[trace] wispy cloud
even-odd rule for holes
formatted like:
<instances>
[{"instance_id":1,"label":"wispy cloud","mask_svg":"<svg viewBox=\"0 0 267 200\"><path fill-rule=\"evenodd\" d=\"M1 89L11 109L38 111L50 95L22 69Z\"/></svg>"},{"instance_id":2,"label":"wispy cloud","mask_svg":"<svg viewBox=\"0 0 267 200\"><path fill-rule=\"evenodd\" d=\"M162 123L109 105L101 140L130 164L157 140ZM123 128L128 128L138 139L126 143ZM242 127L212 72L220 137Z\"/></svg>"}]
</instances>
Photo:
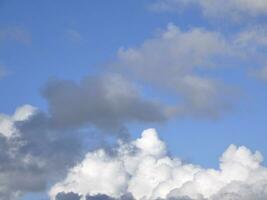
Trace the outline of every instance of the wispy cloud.
<instances>
[{"instance_id":1,"label":"wispy cloud","mask_svg":"<svg viewBox=\"0 0 267 200\"><path fill-rule=\"evenodd\" d=\"M65 35L68 40L74 43L80 44L81 43L84 41L85 41L81 33L78 31L74 29L69 29L65 31Z\"/></svg>"},{"instance_id":2,"label":"wispy cloud","mask_svg":"<svg viewBox=\"0 0 267 200\"><path fill-rule=\"evenodd\" d=\"M252 72L249 73L258 79L264 81L266 81L267 83L267 66L263 67L257 70L253 70Z\"/></svg>"},{"instance_id":3,"label":"wispy cloud","mask_svg":"<svg viewBox=\"0 0 267 200\"><path fill-rule=\"evenodd\" d=\"M27 45L31 43L32 39L31 35L29 31L22 27L6 27L8 28L4 28L0 29L0 42L3 41L13 40L14 41Z\"/></svg>"},{"instance_id":4,"label":"wispy cloud","mask_svg":"<svg viewBox=\"0 0 267 200\"><path fill-rule=\"evenodd\" d=\"M4 78L7 74L8 76L8 72L5 66L0 64L0 79Z\"/></svg>"},{"instance_id":5,"label":"wispy cloud","mask_svg":"<svg viewBox=\"0 0 267 200\"><path fill-rule=\"evenodd\" d=\"M263 0L230 0L232 1L219 0L213 1L215 0L156 0L150 5L150 9L157 12L172 12L181 11L184 9L190 9L190 7L195 6L199 7L205 17L210 18L215 18L219 19L219 18L231 20L232 22L236 22L245 19L258 17L263 16L267 16L267 1Z\"/></svg>"}]
</instances>

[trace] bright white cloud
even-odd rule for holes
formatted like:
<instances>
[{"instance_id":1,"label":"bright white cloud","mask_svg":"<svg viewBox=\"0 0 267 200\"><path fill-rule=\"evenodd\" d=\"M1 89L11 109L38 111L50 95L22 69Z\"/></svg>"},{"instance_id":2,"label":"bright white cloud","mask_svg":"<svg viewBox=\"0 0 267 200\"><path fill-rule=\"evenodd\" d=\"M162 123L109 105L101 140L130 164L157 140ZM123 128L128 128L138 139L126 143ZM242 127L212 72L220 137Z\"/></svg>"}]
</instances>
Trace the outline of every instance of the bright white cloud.
<instances>
[{"instance_id":1,"label":"bright white cloud","mask_svg":"<svg viewBox=\"0 0 267 200\"><path fill-rule=\"evenodd\" d=\"M55 199L56 195L61 192L73 192L84 196L89 194L94 195L101 193L113 197L117 198L126 193L131 193L135 199L147 199L168 198L173 197L177 198L188 197L188 199L228 200L232 199L237 200L261 200L267 198L267 168L261 165L263 158L261 154L257 151L254 153L244 146L238 147L231 145L223 154L220 159L220 165L219 169L205 169L195 165L184 163L178 158L173 158L168 156L166 147L164 142L159 139L155 129L148 129L143 132L141 138L127 144L120 142L118 147L116 156L111 156L102 149L88 153L82 162L70 170L65 180L54 185L50 191L51 199Z\"/></svg>"},{"instance_id":2,"label":"bright white cloud","mask_svg":"<svg viewBox=\"0 0 267 200\"><path fill-rule=\"evenodd\" d=\"M10 116L8 115L0 114L0 134L6 137L10 137L14 134L15 134L17 130L16 129L14 124L19 121L23 121L25 120L35 113L36 109L36 108L30 105L25 105L18 108L17 109L14 114Z\"/></svg>"}]
</instances>

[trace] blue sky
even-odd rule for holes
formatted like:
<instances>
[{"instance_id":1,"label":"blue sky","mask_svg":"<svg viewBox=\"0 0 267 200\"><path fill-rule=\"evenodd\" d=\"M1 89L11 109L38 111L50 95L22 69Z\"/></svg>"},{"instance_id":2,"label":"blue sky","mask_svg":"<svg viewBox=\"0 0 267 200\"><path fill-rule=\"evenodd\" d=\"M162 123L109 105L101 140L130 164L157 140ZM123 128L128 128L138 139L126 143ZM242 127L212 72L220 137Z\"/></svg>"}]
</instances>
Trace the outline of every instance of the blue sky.
<instances>
[{"instance_id":1,"label":"blue sky","mask_svg":"<svg viewBox=\"0 0 267 200\"><path fill-rule=\"evenodd\" d=\"M4 72L0 80L0 112L10 115L20 106L28 103L47 113L49 106L48 100L40 93L49 80L64 79L78 82L86 76L99 76L113 70L113 65L126 65L131 62L118 57L119 48L124 48L126 53L128 49L134 49L142 53L142 45L147 41L166 31L167 27L170 23L179 28L181 32L187 33L196 28L218 33L231 45L235 42L231 39L243 31L259 28L266 30L266 12L253 17L240 15L240 21L236 22L229 17L218 19L211 16L206 16L201 13L201 7L194 6L181 10L173 11L152 10L151 5L157 1L149 0L141 0L137 1L127 0L106 1L102 0L37 1L31 0L22 1L14 0L1 0L0 5L0 67ZM157 129L161 137L168 145L170 153L185 160L206 167L218 167L218 158L230 144L244 145L253 150L259 150L263 155L267 155L266 134L267 126L266 122L267 114L267 86L266 81L260 78L257 73L266 63L264 56L266 57L267 44L257 44L253 41L242 48L257 49L251 54L245 52L242 58L225 57L214 61L215 65L219 65L230 62L229 66L209 69L195 69L194 74L200 70L203 77L210 77L220 81L224 85L230 88L230 93L219 92L218 98L223 98L228 95L231 97L231 107L217 117L196 116L188 114L184 116L176 115L165 121L148 123L144 122L126 123L133 138L138 137L143 129L153 127ZM183 92L173 93L167 88L159 86L161 83L148 80L137 72L136 77L128 79L142 86L141 92L146 97L159 100L164 105L173 105ZM37 194L30 192L21 199L46 199L45 191ZM134 72L121 73L128 77ZM258 59L255 55L260 51L262 55ZM160 69L168 71L169 69L164 66ZM161 76L160 71L157 76Z\"/></svg>"}]
</instances>

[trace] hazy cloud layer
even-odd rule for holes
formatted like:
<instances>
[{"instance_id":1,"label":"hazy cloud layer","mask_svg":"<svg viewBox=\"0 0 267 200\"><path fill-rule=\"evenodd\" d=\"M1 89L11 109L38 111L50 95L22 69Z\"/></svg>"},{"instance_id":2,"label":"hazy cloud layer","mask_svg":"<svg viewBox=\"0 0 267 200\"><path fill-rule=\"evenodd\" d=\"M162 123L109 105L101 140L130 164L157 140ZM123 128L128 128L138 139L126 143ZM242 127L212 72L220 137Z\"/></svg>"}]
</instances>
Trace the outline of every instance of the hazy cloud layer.
<instances>
[{"instance_id":1,"label":"hazy cloud layer","mask_svg":"<svg viewBox=\"0 0 267 200\"><path fill-rule=\"evenodd\" d=\"M54 199L58 193L68 193L72 192L83 196L81 200L85 200L87 195L105 195L110 197L102 199L117 199L126 194L130 194L136 199L158 199L201 200L262 200L267 198L267 169L261 165L263 158L258 150L254 153L244 146L238 147L234 145L230 145L220 158L219 169L205 169L199 166L187 163L183 163L179 158L173 158L168 156L165 143L159 139L155 129L148 129L143 132L141 137L129 143L120 143L115 156L110 156L102 149L92 152L87 153L84 160L69 171L68 175L64 180L54 185L50 191L51 198Z\"/></svg>"},{"instance_id":2,"label":"hazy cloud layer","mask_svg":"<svg viewBox=\"0 0 267 200\"><path fill-rule=\"evenodd\" d=\"M0 63L0 80L7 75L7 73L6 68L2 65Z\"/></svg>"},{"instance_id":3,"label":"hazy cloud layer","mask_svg":"<svg viewBox=\"0 0 267 200\"><path fill-rule=\"evenodd\" d=\"M264 67L258 70L259 71L254 72L254 75L261 80L266 81L267 81L267 67Z\"/></svg>"},{"instance_id":4,"label":"hazy cloud layer","mask_svg":"<svg viewBox=\"0 0 267 200\"><path fill-rule=\"evenodd\" d=\"M8 28L4 28L0 29L0 42L5 41L14 41L27 45L31 43L32 37L31 39L31 35L25 28L19 27L6 27Z\"/></svg>"},{"instance_id":5,"label":"hazy cloud layer","mask_svg":"<svg viewBox=\"0 0 267 200\"><path fill-rule=\"evenodd\" d=\"M65 35L66 39L73 43L78 44L80 44L85 41L84 38L80 32L74 29L69 29L65 31Z\"/></svg>"},{"instance_id":6,"label":"hazy cloud layer","mask_svg":"<svg viewBox=\"0 0 267 200\"><path fill-rule=\"evenodd\" d=\"M189 7L196 6L200 8L204 16L211 18L220 18L225 19L229 18L235 21L239 21L243 18L263 16L267 16L267 2L264 0L230 0L232 1L219 0L213 1L215 0L155 0L150 7L153 10L158 12L167 11L180 11L184 9Z\"/></svg>"}]
</instances>

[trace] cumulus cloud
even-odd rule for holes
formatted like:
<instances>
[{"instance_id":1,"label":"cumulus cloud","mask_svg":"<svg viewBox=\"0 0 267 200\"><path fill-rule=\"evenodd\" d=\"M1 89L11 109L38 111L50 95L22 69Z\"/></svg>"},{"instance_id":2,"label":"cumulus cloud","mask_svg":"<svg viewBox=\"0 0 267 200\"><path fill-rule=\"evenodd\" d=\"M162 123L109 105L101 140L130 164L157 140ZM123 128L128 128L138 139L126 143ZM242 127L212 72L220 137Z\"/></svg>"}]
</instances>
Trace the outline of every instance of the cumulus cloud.
<instances>
[{"instance_id":1,"label":"cumulus cloud","mask_svg":"<svg viewBox=\"0 0 267 200\"><path fill-rule=\"evenodd\" d=\"M229 1L219 0L213 1L215 0L156 0L150 5L151 9L158 12L167 11L178 11L192 6L196 6L200 8L203 13L206 17L217 18L221 17L222 18L230 18L234 20L239 20L243 18L251 17L266 16L267 14L267 2L264 0L233 0Z\"/></svg>"},{"instance_id":2,"label":"cumulus cloud","mask_svg":"<svg viewBox=\"0 0 267 200\"><path fill-rule=\"evenodd\" d=\"M153 129L148 129L143 132L141 137L129 143L119 142L119 146L116 155L111 156L102 149L92 152L87 153L83 161L71 169L65 179L52 187L49 193L52 200L56 199L57 194L62 193L75 193L81 196L81 200L86 200L86 196L104 196L104 199L119 199L126 194L131 194L134 199L161 199L196 200L252 200L261 200L267 198L267 169L262 165L263 157L259 151L253 152L244 146L238 147L234 145L230 145L220 158L219 169L206 169L196 165L182 162L179 158L175 158L168 156L165 143L159 139L157 132Z\"/></svg>"},{"instance_id":3,"label":"cumulus cloud","mask_svg":"<svg viewBox=\"0 0 267 200\"><path fill-rule=\"evenodd\" d=\"M177 111L181 113L211 117L216 117L225 112L230 107L231 101L231 95L226 93L229 92L223 84L212 77L202 75L204 73L215 68L232 66L231 61L239 57L234 45L219 33L199 28L195 28L187 31L183 31L178 27L172 24L168 24L167 30L163 31L157 36L151 39L146 40L143 44L136 48L130 48L126 49L122 48L118 51L118 61L114 64L120 67L119 69L127 72L136 78L162 89L163 88L168 91L172 91L178 98L183 100L184 105L178 105Z\"/></svg>"},{"instance_id":4,"label":"cumulus cloud","mask_svg":"<svg viewBox=\"0 0 267 200\"><path fill-rule=\"evenodd\" d=\"M86 78L79 83L71 81L56 81L50 82L43 88L43 95L48 100L49 112L43 112L32 106L28 105L17 108L14 114L10 115L0 114L0 199L12 200L16 199L26 192L31 192L44 191L49 184L61 176L80 159L83 147L83 129L93 128L94 133L98 131L109 133L116 133L116 136L124 140L128 133L126 130L128 123L141 122L162 122L169 118L169 108L153 100L148 100L140 94L137 86L118 75L111 74L103 76L91 77ZM119 178L110 174L112 180ZM62 195L57 198L65 198L66 195ZM74 195L68 194L69 198L73 198ZM114 162L115 169L118 163ZM86 136L91 139L91 134ZM92 145L97 145L98 140Z\"/></svg>"},{"instance_id":5,"label":"cumulus cloud","mask_svg":"<svg viewBox=\"0 0 267 200\"><path fill-rule=\"evenodd\" d=\"M161 122L167 119L170 110L156 101L144 98L140 93L137 86L121 76L116 74L109 74L101 76L84 78L79 84L73 81L54 81L47 84L43 90L43 96L47 99L53 123L57 126L62 127L78 127L84 125L90 125L99 129L112 132L125 128L126 123L137 122Z\"/></svg>"}]
</instances>

